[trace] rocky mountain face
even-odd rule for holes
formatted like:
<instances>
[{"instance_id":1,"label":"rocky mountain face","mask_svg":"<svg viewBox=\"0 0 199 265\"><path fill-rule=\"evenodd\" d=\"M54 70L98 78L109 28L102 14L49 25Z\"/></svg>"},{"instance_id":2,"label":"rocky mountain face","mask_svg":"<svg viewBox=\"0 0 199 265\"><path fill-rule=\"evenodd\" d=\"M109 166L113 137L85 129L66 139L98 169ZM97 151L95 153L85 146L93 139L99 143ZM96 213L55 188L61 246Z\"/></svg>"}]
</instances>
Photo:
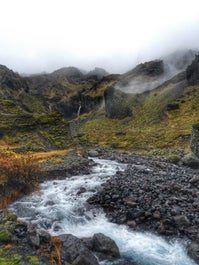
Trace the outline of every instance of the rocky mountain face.
<instances>
[{"instance_id":1,"label":"rocky mountain face","mask_svg":"<svg viewBox=\"0 0 199 265\"><path fill-rule=\"evenodd\" d=\"M162 60L156 60L154 61L146 62L138 65L132 70L124 74L120 77L119 81L116 86L117 88L118 89L124 92L129 93L137 93L141 94L145 91L150 90L156 87L162 83L165 79L164 74L164 64Z\"/></svg>"},{"instance_id":2,"label":"rocky mountain face","mask_svg":"<svg viewBox=\"0 0 199 265\"><path fill-rule=\"evenodd\" d=\"M15 90L17 90L21 88L25 88L23 89L26 90L28 89L28 87L25 80L22 78L21 78L19 74L15 73L11 70L6 67L7 66L1 65L0 66L0 84L1 90L5 88L9 88Z\"/></svg>"},{"instance_id":3,"label":"rocky mountain face","mask_svg":"<svg viewBox=\"0 0 199 265\"><path fill-rule=\"evenodd\" d=\"M196 54L198 54L199 51L197 50L178 50L166 56L162 57L162 59L167 66L167 70L171 72L172 75L174 75L184 70L191 64L194 59Z\"/></svg>"},{"instance_id":4,"label":"rocky mountain face","mask_svg":"<svg viewBox=\"0 0 199 265\"><path fill-rule=\"evenodd\" d=\"M130 71L124 74L121 78L116 87L126 93L142 93L148 90L151 90L161 85L165 82L186 69L191 63L194 59L196 53L197 55L197 51L189 50L180 50L182 51L177 51L167 56L162 57L161 59L143 63L140 64Z\"/></svg>"},{"instance_id":5,"label":"rocky mountain face","mask_svg":"<svg viewBox=\"0 0 199 265\"><path fill-rule=\"evenodd\" d=\"M126 149L153 151L174 148L185 150L189 144L192 126L198 122L199 107L198 65L199 57L197 56L187 68L187 64L192 58L192 52L188 52L174 61L170 58L142 63L126 73L121 75L110 75L104 70L96 67L92 72L86 73L74 67L68 67L57 70L50 74L40 74L23 77L4 66L0 66L0 117L1 121L0 128L0 142L19 149L41 150L63 148L78 142L78 144L96 144ZM167 69L169 64L179 70L184 70L173 76Z\"/></svg>"},{"instance_id":6,"label":"rocky mountain face","mask_svg":"<svg viewBox=\"0 0 199 265\"><path fill-rule=\"evenodd\" d=\"M25 78L29 88L30 94L33 95L42 96L45 102L46 110L51 111L57 111L63 114L65 119L69 119L77 117L78 109L81 108L81 113L85 113L97 108L101 103L102 99L102 95L94 97L89 94L95 87L99 80L102 80L103 76L107 74L105 70L97 68L94 70L86 74L84 74L78 69L74 67L65 67L67 68L62 68L50 74L40 75L36 75Z\"/></svg>"},{"instance_id":7,"label":"rocky mountain face","mask_svg":"<svg viewBox=\"0 0 199 265\"><path fill-rule=\"evenodd\" d=\"M90 79L91 78L95 79L99 81L100 80L104 77L109 75L109 73L103 69L98 67L95 67L95 69L91 71L86 74L86 77Z\"/></svg>"},{"instance_id":8,"label":"rocky mountain face","mask_svg":"<svg viewBox=\"0 0 199 265\"><path fill-rule=\"evenodd\" d=\"M189 85L198 85L199 83L199 55L196 55L194 60L193 60L192 64L189 65L186 70L186 75L188 82Z\"/></svg>"},{"instance_id":9,"label":"rocky mountain face","mask_svg":"<svg viewBox=\"0 0 199 265\"><path fill-rule=\"evenodd\" d=\"M103 92L108 83L112 81L103 81L103 76L107 73L102 69L95 69L92 75L84 74L78 69L74 67L69 67L60 69L50 74L42 74L23 77L4 66L0 66L0 117L1 121L0 128L0 140L6 139L6 144L17 146L27 149L40 150L69 147L72 143L69 120L77 118L81 114L96 110L100 107L103 101Z\"/></svg>"},{"instance_id":10,"label":"rocky mountain face","mask_svg":"<svg viewBox=\"0 0 199 265\"><path fill-rule=\"evenodd\" d=\"M111 86L107 88L104 93L105 104L105 108L106 116L109 118L116 119L114 118L122 119L126 117L131 117L132 115L131 105L128 105L128 104L130 100L129 96L125 93L121 91L116 89L112 86Z\"/></svg>"}]
</instances>

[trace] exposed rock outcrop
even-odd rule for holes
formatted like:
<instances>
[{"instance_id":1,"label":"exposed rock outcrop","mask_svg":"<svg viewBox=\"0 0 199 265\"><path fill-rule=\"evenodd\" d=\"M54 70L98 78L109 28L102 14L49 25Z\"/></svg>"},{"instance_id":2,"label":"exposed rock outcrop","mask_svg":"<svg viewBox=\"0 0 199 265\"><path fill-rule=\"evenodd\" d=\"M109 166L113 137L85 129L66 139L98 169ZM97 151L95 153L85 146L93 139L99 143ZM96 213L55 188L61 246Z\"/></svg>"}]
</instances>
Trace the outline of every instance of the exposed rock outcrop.
<instances>
[{"instance_id":1,"label":"exposed rock outcrop","mask_svg":"<svg viewBox=\"0 0 199 265\"><path fill-rule=\"evenodd\" d=\"M29 259L36 262L33 264L42 264L40 265L50 264L92 265L99 265L99 261L108 260L112 261L120 258L119 249L113 240L101 233L96 234L92 237L80 239L70 234L64 234L57 237L51 237L50 234L43 230L36 229L33 224L26 224L19 221L15 215L11 214L4 218L2 218L0 211L0 263L4 264L8 264L8 260L12 264L29 264ZM10 246L7 249L4 245ZM16 256L18 262L16 262Z\"/></svg>"},{"instance_id":2,"label":"exposed rock outcrop","mask_svg":"<svg viewBox=\"0 0 199 265\"><path fill-rule=\"evenodd\" d=\"M155 61L151 61L143 63L142 63L137 66L132 70L128 72L124 75L126 78L131 76L142 75L153 76L157 76L163 74L164 70L164 65L162 60L153 60Z\"/></svg>"},{"instance_id":3,"label":"exposed rock outcrop","mask_svg":"<svg viewBox=\"0 0 199 265\"><path fill-rule=\"evenodd\" d=\"M110 74L103 69L104 68L95 67L95 69L87 73L85 77L88 78L92 78L96 80L100 80L104 77Z\"/></svg>"},{"instance_id":4,"label":"exposed rock outcrop","mask_svg":"<svg viewBox=\"0 0 199 265\"><path fill-rule=\"evenodd\" d=\"M199 124L196 124L192 126L192 130L191 141L190 146L193 153L198 157L199 157Z\"/></svg>"},{"instance_id":5,"label":"exposed rock outcrop","mask_svg":"<svg viewBox=\"0 0 199 265\"><path fill-rule=\"evenodd\" d=\"M199 55L196 55L194 60L193 61L190 66L188 66L186 71L186 75L188 82L189 85L198 85L199 83Z\"/></svg>"},{"instance_id":6,"label":"exposed rock outcrop","mask_svg":"<svg viewBox=\"0 0 199 265\"><path fill-rule=\"evenodd\" d=\"M68 262L69 264L78 265L99 265L99 264L96 258L92 253L86 246L81 239L79 239L76 237L70 234L67 234L59 236L59 240L60 238L62 242L61 251L61 258L62 262Z\"/></svg>"},{"instance_id":7,"label":"exposed rock outcrop","mask_svg":"<svg viewBox=\"0 0 199 265\"><path fill-rule=\"evenodd\" d=\"M14 90L21 89L19 88L24 88L27 92L28 90L28 86L26 82L19 74L14 72L6 67L7 66L1 65L0 66L0 89L3 88L10 88Z\"/></svg>"},{"instance_id":8,"label":"exposed rock outcrop","mask_svg":"<svg viewBox=\"0 0 199 265\"><path fill-rule=\"evenodd\" d=\"M99 265L98 261L95 255L99 258L100 261L105 260L112 260L120 258L120 255L119 250L117 246L114 241L110 238L101 233L93 234L95 235L91 238L86 238L80 239L70 234L68 234L60 235L59 238L62 242L61 251L61 260L64 262L68 262L69 264L78 265Z\"/></svg>"},{"instance_id":9,"label":"exposed rock outcrop","mask_svg":"<svg viewBox=\"0 0 199 265\"><path fill-rule=\"evenodd\" d=\"M120 82L117 83L117 88L124 92L129 93L134 93L139 94L145 91L148 91L153 89L157 87L167 80L168 78L167 74L165 74L165 68L164 64L162 60L154 60L156 61L151 61L139 64L133 69L124 74L120 77Z\"/></svg>"},{"instance_id":10,"label":"exposed rock outcrop","mask_svg":"<svg viewBox=\"0 0 199 265\"><path fill-rule=\"evenodd\" d=\"M104 96L105 100L105 104L106 116L113 119L116 118L121 119L123 118L132 116L132 112L131 107L128 96L127 94L119 90L117 90L113 87L111 86L105 91Z\"/></svg>"},{"instance_id":11,"label":"exposed rock outcrop","mask_svg":"<svg viewBox=\"0 0 199 265\"><path fill-rule=\"evenodd\" d=\"M72 82L72 83L81 81L84 75L78 68L74 67L64 67L62 68L57 70L52 73L51 76L55 77L56 78L67 78L68 80L68 81Z\"/></svg>"}]
</instances>

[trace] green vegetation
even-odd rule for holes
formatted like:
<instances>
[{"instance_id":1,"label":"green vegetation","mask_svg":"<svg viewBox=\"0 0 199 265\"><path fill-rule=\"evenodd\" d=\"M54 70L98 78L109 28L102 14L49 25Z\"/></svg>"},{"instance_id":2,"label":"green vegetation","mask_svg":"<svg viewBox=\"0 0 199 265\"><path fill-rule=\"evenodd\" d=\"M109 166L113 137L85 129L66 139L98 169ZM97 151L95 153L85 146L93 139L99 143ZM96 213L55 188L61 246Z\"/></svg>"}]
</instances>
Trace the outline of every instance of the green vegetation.
<instances>
[{"instance_id":1,"label":"green vegetation","mask_svg":"<svg viewBox=\"0 0 199 265\"><path fill-rule=\"evenodd\" d=\"M31 265L37 265L41 264L39 259L37 256L33 255L26 255L25 249L23 245L19 244L16 244L16 228L19 226L24 225L18 221L15 215L11 214L10 214L1 220L0 229L0 265L12 265L27 264L27 262Z\"/></svg>"},{"instance_id":2,"label":"green vegetation","mask_svg":"<svg viewBox=\"0 0 199 265\"><path fill-rule=\"evenodd\" d=\"M35 265L39 265L40 263L38 257L34 256L27 256L26 259L29 263Z\"/></svg>"},{"instance_id":3,"label":"green vegetation","mask_svg":"<svg viewBox=\"0 0 199 265\"><path fill-rule=\"evenodd\" d=\"M21 259L18 255L14 255L10 257L2 258L0 256L0 265L19 265L21 260Z\"/></svg>"},{"instance_id":4,"label":"green vegetation","mask_svg":"<svg viewBox=\"0 0 199 265\"><path fill-rule=\"evenodd\" d=\"M24 79L4 67L0 67L0 192L0 208L4 209L12 201L28 192L38 188L38 177L41 177L41 168L46 171L73 168L78 166L78 159L74 154L82 155L82 152L75 152L73 148L81 147L84 152L88 146L98 145L113 149L163 157L177 163L183 159L193 159L189 156L190 146L190 137L192 128L199 129L199 85L187 86L184 73L180 74L153 90L138 94L127 94L114 89L115 82L119 80L127 85L131 81L132 76L137 77L137 72L145 72L145 83L155 80L156 76L151 71L151 66L157 74L161 74L161 70L146 63L147 69L139 68L122 76L109 76L100 81L85 79L81 79L77 76L66 77L64 72L47 75L40 75ZM35 265L40 264L39 258L32 252L27 255L15 254L22 253L20 249L16 250L11 245L16 239L14 232L15 226L19 224L15 216L9 215L0 223L0 265L16 265L26 263ZM51 260L55 260L61 264L59 253L60 241L56 238L52 238L52 247ZM81 105L81 113L77 118L77 110ZM72 73L79 73L72 68ZM71 156L67 156L71 151Z\"/></svg>"},{"instance_id":5,"label":"green vegetation","mask_svg":"<svg viewBox=\"0 0 199 265\"><path fill-rule=\"evenodd\" d=\"M162 62L156 61L140 65L131 71L123 75L110 75L99 81L88 78L82 78L82 74L77 68L63 68L51 74L36 75L31 77L23 78L4 67L0 67L0 93L1 97L0 104L0 141L3 149L8 147L17 152L36 151L44 151L67 148L76 145L100 145L123 150L153 154L157 151L168 153L173 149L185 151L189 149L189 144L192 126L197 129L199 113L199 86L187 86L184 71L155 89L139 94L126 94L117 90L111 90L118 81L127 86L133 81L144 79L145 85L157 79L163 73ZM77 109L81 105L81 115L77 118Z\"/></svg>"},{"instance_id":6,"label":"green vegetation","mask_svg":"<svg viewBox=\"0 0 199 265\"><path fill-rule=\"evenodd\" d=\"M49 112L51 113L33 114L35 115L29 113L17 115L0 114L0 121L1 119L0 128L0 139L4 140L7 144L15 150L22 151L39 151L49 149L63 148L67 147L71 145L71 139L68 124L63 118L61 114L56 112Z\"/></svg>"},{"instance_id":7,"label":"green vegetation","mask_svg":"<svg viewBox=\"0 0 199 265\"><path fill-rule=\"evenodd\" d=\"M125 150L149 153L150 154L157 150L161 150L168 153L171 149L184 150L188 150L192 125L194 124L198 124L199 110L199 86L181 88L179 84L168 84L168 85L144 94L146 95L141 104L132 105L133 118L126 118L121 120L115 119L110 119L103 117L96 119L90 120L84 124L80 130L81 139L83 143L88 142L121 149ZM167 105L170 103L177 103L180 108L173 110L167 110Z\"/></svg>"},{"instance_id":8,"label":"green vegetation","mask_svg":"<svg viewBox=\"0 0 199 265\"><path fill-rule=\"evenodd\" d=\"M193 128L198 130L199 128L199 123L195 123L197 124L193 124L192 128L193 126Z\"/></svg>"}]
</instances>

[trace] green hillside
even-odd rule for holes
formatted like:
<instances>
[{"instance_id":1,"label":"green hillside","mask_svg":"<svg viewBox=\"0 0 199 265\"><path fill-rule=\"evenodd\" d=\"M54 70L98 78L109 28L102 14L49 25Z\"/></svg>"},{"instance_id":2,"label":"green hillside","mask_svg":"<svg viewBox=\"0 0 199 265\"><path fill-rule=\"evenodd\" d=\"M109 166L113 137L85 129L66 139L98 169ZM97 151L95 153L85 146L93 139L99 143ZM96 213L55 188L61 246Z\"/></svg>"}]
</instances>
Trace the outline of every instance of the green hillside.
<instances>
[{"instance_id":1,"label":"green hillside","mask_svg":"<svg viewBox=\"0 0 199 265\"><path fill-rule=\"evenodd\" d=\"M98 145L125 151L151 154L156 156L182 154L186 153L189 149L192 125L199 122L199 101L198 62L197 56L195 61L183 71L168 79L168 69L162 61L158 60L144 63L123 75L109 75L101 69L97 68L88 74L83 73L78 69L73 67L63 68L52 73L22 77L4 66L0 66L0 141L2 149L8 147L17 151L41 151L66 148L76 145L85 147ZM151 83L158 79L155 89L151 87ZM100 73L105 73L106 76L96 76L97 69ZM137 84L137 80L139 80L139 88ZM136 84L136 93L134 91ZM139 94L137 91L140 87Z\"/></svg>"}]
</instances>

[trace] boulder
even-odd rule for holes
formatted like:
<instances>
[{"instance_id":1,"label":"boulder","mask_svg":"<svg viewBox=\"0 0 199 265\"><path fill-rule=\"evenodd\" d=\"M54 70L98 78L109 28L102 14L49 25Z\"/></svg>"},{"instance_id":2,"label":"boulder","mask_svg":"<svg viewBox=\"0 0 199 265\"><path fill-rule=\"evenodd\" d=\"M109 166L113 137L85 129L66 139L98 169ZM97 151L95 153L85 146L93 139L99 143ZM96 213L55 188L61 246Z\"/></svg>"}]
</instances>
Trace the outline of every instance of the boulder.
<instances>
[{"instance_id":1,"label":"boulder","mask_svg":"<svg viewBox=\"0 0 199 265\"><path fill-rule=\"evenodd\" d=\"M39 248L40 246L40 239L39 235L36 231L28 234L29 243L32 247Z\"/></svg>"},{"instance_id":2,"label":"boulder","mask_svg":"<svg viewBox=\"0 0 199 265\"><path fill-rule=\"evenodd\" d=\"M84 253L80 253L80 256L79 254L75 260L74 260L72 264L75 265L93 265L98 264L96 257L89 251L85 251Z\"/></svg>"},{"instance_id":3,"label":"boulder","mask_svg":"<svg viewBox=\"0 0 199 265\"><path fill-rule=\"evenodd\" d=\"M93 239L93 249L97 254L100 260L113 260L121 257L120 256L119 250L115 242L109 237L108 237L101 233L96 233L98 234L94 234Z\"/></svg>"},{"instance_id":4,"label":"boulder","mask_svg":"<svg viewBox=\"0 0 199 265\"><path fill-rule=\"evenodd\" d=\"M61 248L60 251L61 256L61 260L63 264L67 264L67 263L75 265L99 265L99 264L96 258L83 242L82 240L70 234L63 234L65 235L60 235L59 238L62 242Z\"/></svg>"},{"instance_id":5,"label":"boulder","mask_svg":"<svg viewBox=\"0 0 199 265\"><path fill-rule=\"evenodd\" d=\"M199 244L195 242L193 242L189 245L188 249L188 253L191 258L195 260L194 261L198 264L199 264Z\"/></svg>"},{"instance_id":6,"label":"boulder","mask_svg":"<svg viewBox=\"0 0 199 265\"><path fill-rule=\"evenodd\" d=\"M199 124L194 124L192 127L191 141L190 144L191 150L198 159L199 157ZM198 160L197 162L199 163Z\"/></svg>"},{"instance_id":7,"label":"boulder","mask_svg":"<svg viewBox=\"0 0 199 265\"><path fill-rule=\"evenodd\" d=\"M98 157L99 156L99 152L95 149L92 149L88 151L88 156L91 157Z\"/></svg>"},{"instance_id":8,"label":"boulder","mask_svg":"<svg viewBox=\"0 0 199 265\"><path fill-rule=\"evenodd\" d=\"M187 227L190 226L190 222L188 218L186 217L188 216L182 215L176 215L178 216L174 216L174 220L176 224L179 228Z\"/></svg>"},{"instance_id":9,"label":"boulder","mask_svg":"<svg viewBox=\"0 0 199 265\"><path fill-rule=\"evenodd\" d=\"M189 167L194 168L199 168L199 158L193 153L191 152L187 154L181 159L183 160L181 160L183 164ZM195 149L196 147L196 142L195 144L193 143L193 139L191 143L192 147L191 148ZM193 145L195 146L194 148ZM199 145L199 142L198 143Z\"/></svg>"}]
</instances>

